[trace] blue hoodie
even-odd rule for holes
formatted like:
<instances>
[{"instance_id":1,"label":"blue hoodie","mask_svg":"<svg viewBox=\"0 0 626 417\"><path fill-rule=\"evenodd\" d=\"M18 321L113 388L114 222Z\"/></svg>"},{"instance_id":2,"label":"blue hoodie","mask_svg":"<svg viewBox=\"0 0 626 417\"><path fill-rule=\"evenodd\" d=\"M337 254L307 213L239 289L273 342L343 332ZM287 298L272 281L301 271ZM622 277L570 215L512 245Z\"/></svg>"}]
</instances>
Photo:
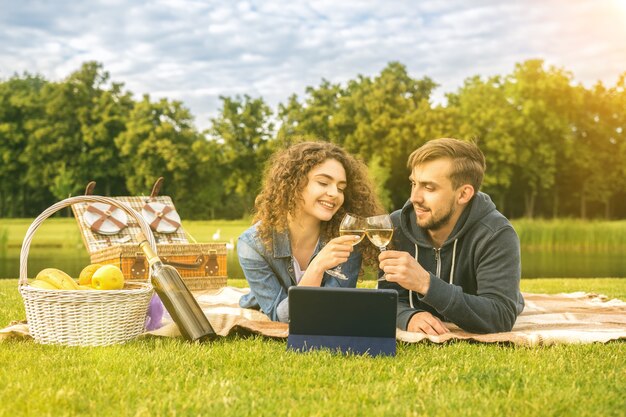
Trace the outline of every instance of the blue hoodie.
<instances>
[{"instance_id":1,"label":"blue hoodie","mask_svg":"<svg viewBox=\"0 0 626 417\"><path fill-rule=\"evenodd\" d=\"M525 305L519 288L521 272L521 262L519 238L509 221L498 211L488 195L479 191L464 210L451 233L441 248L434 248L426 231L417 226L414 208L410 201L391 215L395 230L392 248L411 253L425 269L430 272L430 286L428 292L423 296L403 288L397 284L383 281L379 283L379 288L397 289L399 295L397 318L398 327L405 330L411 317L419 311L427 311L444 321L452 322L464 330L477 333L488 333L510 331Z\"/></svg>"}]
</instances>

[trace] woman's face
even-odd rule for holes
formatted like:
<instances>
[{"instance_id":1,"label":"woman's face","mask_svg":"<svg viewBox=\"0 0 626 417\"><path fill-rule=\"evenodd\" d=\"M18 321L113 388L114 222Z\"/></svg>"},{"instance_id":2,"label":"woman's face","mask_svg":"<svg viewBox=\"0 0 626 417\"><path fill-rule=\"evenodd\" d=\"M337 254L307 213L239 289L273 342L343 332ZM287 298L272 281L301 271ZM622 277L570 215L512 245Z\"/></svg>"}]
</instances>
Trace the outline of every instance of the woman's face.
<instances>
[{"instance_id":1,"label":"woman's face","mask_svg":"<svg viewBox=\"0 0 626 417\"><path fill-rule=\"evenodd\" d=\"M299 204L298 215L310 217L320 221L329 221L342 205L344 202L344 191L347 186L346 173L342 164L338 161L334 159L328 159L311 169L307 176L308 182L302 191L301 195L302 199Z\"/></svg>"}]
</instances>

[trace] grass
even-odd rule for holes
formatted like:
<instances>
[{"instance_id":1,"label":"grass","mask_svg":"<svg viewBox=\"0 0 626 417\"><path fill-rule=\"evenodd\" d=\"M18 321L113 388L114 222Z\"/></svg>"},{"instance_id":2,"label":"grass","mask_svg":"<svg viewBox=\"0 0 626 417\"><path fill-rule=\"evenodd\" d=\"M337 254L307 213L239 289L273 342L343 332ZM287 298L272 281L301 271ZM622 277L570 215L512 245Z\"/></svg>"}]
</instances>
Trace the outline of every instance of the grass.
<instances>
[{"instance_id":1,"label":"grass","mask_svg":"<svg viewBox=\"0 0 626 417\"><path fill-rule=\"evenodd\" d=\"M623 416L626 404L626 342L529 348L461 342L442 345L430 344L399 344L396 358L375 358L337 355L327 352L297 354L286 351L284 341L239 336L224 338L211 344L190 344L178 339L143 339L112 347L78 348L38 345L30 341L0 342L0 416L72 416L76 415L131 416L209 415L232 416L261 415L322 416L360 415L364 416L395 415L471 416L536 415ZM522 280L523 291L546 292L581 291L602 292L611 297L626 298L626 279L577 280L557 279ZM0 280L0 325L24 317L23 305L17 290L17 280ZM245 286L245 280L230 280L228 285Z\"/></svg>"},{"instance_id":2,"label":"grass","mask_svg":"<svg viewBox=\"0 0 626 417\"><path fill-rule=\"evenodd\" d=\"M37 230L32 243L32 248L39 247L58 248L58 247L75 249L84 247L81 238L78 224L74 218L56 218L46 219ZM235 240L250 224L250 220L216 220L214 221L183 221L183 227L188 234L199 242L211 242L214 232L220 231L219 241L227 242L231 239ZM25 235L33 219L0 219L0 245L5 248L12 249L20 248Z\"/></svg>"},{"instance_id":3,"label":"grass","mask_svg":"<svg viewBox=\"0 0 626 417\"><path fill-rule=\"evenodd\" d=\"M519 219L512 222L519 236L523 250L544 251L602 251L621 252L626 250L626 221L588 221L573 219L541 220ZM32 246L76 248L83 246L76 221L72 218L52 218L46 220L37 231ZM250 220L215 220L213 221L182 221L186 232L199 242L211 242L214 233L220 231L219 241L234 241L250 224ZM12 249L19 248L32 219L0 219L0 249Z\"/></svg>"},{"instance_id":4,"label":"grass","mask_svg":"<svg viewBox=\"0 0 626 417\"><path fill-rule=\"evenodd\" d=\"M588 221L577 219L560 219L552 220L530 219L520 219L512 222L519 236L523 251L539 251L602 252L620 253L626 250L626 221Z\"/></svg>"}]
</instances>

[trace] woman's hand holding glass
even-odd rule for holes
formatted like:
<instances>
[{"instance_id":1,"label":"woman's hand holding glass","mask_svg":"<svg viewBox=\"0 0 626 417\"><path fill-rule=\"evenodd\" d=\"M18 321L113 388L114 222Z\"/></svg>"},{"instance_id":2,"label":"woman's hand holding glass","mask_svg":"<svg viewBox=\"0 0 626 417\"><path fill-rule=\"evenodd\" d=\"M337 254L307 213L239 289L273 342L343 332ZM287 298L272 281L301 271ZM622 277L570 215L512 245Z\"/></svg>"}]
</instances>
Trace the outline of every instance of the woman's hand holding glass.
<instances>
[{"instance_id":1,"label":"woman's hand holding glass","mask_svg":"<svg viewBox=\"0 0 626 417\"><path fill-rule=\"evenodd\" d=\"M350 214L346 214L342 220L339 230L340 234L340 238L333 239L325 246L328 246L332 243L343 243L345 242L353 246L361 242L365 235L365 221L361 217ZM334 268L326 270L328 274L342 280L349 280L341 270L341 263ZM343 237L347 237L352 237L344 240ZM345 262L347 260L347 256L344 261Z\"/></svg>"}]
</instances>

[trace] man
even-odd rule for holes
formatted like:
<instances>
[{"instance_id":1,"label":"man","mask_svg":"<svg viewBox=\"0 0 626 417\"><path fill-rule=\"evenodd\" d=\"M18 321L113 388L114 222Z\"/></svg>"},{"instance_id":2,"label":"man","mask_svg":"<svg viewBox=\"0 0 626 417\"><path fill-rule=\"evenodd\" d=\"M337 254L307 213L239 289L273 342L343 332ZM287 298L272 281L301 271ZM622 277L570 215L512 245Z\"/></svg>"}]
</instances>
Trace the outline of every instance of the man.
<instances>
[{"instance_id":1,"label":"man","mask_svg":"<svg viewBox=\"0 0 626 417\"><path fill-rule=\"evenodd\" d=\"M443 138L429 141L410 155L408 165L411 170L411 195L404 207L391 215L395 229L392 250L383 251L379 256L380 268L384 271L386 280L379 283L379 287L396 289L399 294L397 317L398 327L405 330L435 335L449 332L442 322L451 322L467 331L481 333L510 331L525 304L519 289L521 269L519 239L510 222L498 211L488 195L479 191L486 166L484 155L475 144L454 139Z\"/></svg>"}]
</instances>

